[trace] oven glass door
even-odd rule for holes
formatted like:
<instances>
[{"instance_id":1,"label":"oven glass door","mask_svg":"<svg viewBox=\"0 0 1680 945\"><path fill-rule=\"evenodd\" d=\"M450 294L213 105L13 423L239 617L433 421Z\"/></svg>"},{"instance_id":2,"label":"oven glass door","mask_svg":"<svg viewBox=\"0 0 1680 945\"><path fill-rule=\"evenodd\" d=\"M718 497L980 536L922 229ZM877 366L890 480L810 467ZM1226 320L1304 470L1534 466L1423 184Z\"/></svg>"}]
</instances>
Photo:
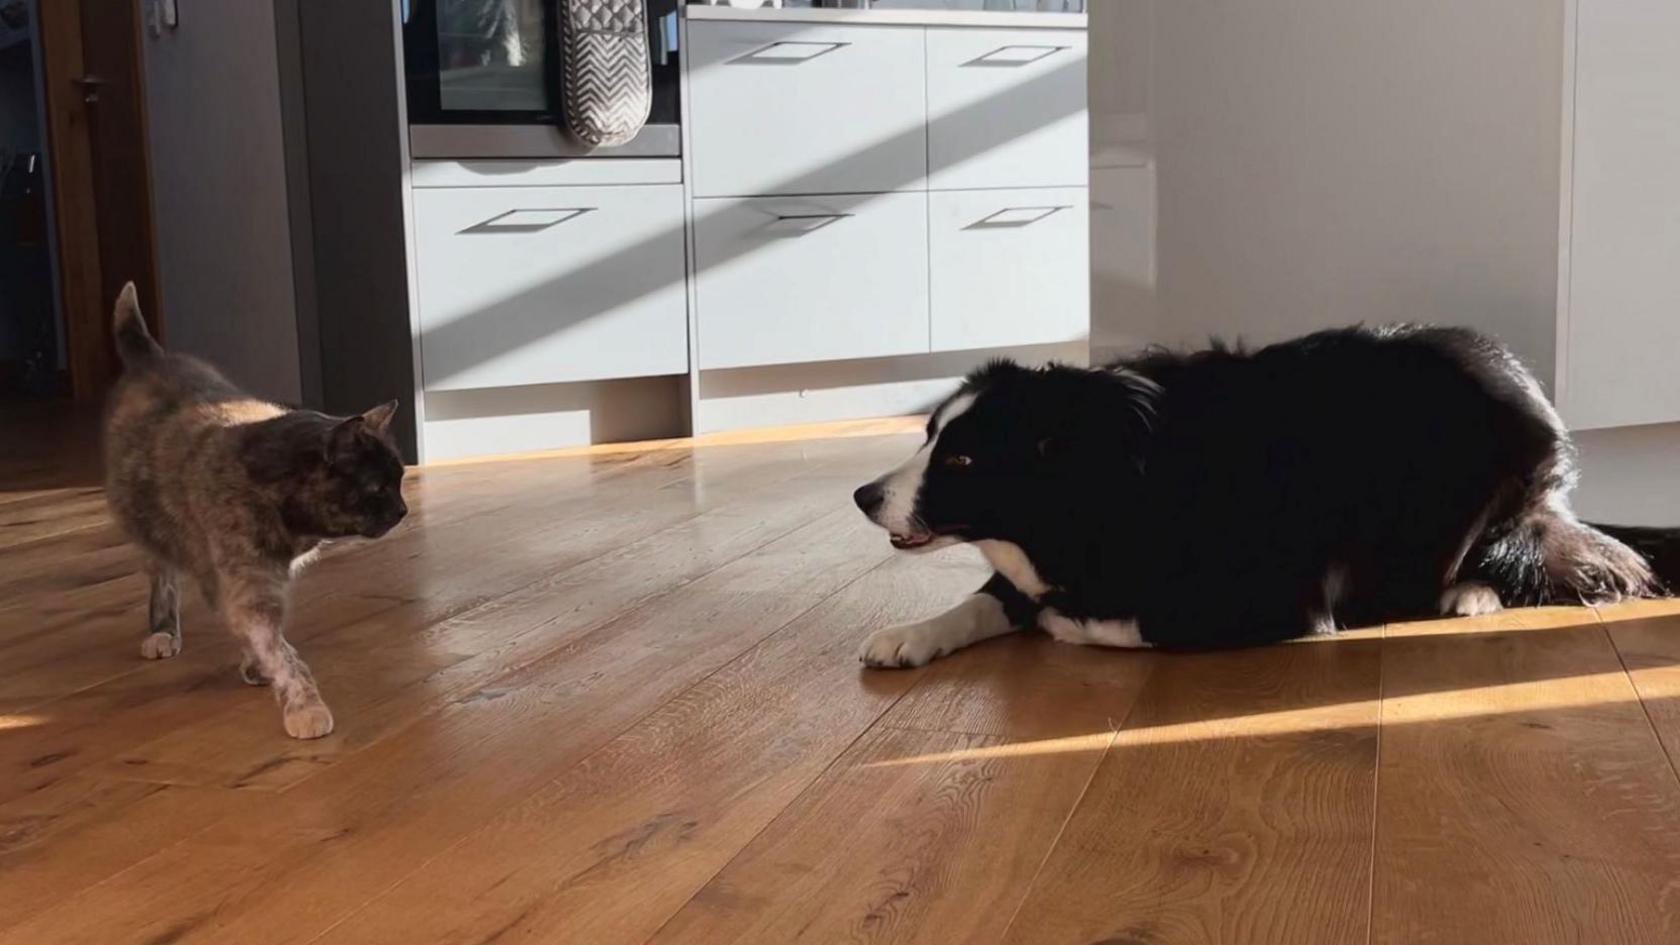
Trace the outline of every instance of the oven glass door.
<instances>
[{"instance_id":1,"label":"oven glass door","mask_svg":"<svg viewBox=\"0 0 1680 945\"><path fill-rule=\"evenodd\" d=\"M564 127L556 0L402 0L404 49L409 121L412 126L536 126L559 130ZM676 10L679 0L647 0L653 102L647 124L656 127L623 149L601 149L600 154L647 152L650 141L676 138L674 127L679 120ZM484 134L485 154L457 156L499 156L497 142L522 138L489 131ZM458 128L438 139L460 143L472 140Z\"/></svg>"}]
</instances>

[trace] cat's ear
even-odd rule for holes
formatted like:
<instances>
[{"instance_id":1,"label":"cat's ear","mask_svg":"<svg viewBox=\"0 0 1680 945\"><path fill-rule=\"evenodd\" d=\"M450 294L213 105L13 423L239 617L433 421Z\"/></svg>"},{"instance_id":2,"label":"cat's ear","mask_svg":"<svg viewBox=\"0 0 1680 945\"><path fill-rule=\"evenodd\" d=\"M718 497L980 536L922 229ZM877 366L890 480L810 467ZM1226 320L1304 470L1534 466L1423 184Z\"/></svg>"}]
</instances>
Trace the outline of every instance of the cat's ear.
<instances>
[{"instance_id":1,"label":"cat's ear","mask_svg":"<svg viewBox=\"0 0 1680 945\"><path fill-rule=\"evenodd\" d=\"M357 439L368 424L363 415L357 415L342 420L335 424L328 435L326 455L329 462L335 462L342 457L354 456Z\"/></svg>"},{"instance_id":2,"label":"cat's ear","mask_svg":"<svg viewBox=\"0 0 1680 945\"><path fill-rule=\"evenodd\" d=\"M367 428L376 434L382 436L387 433L398 407L398 401L394 399L370 409L360 415Z\"/></svg>"}]
</instances>

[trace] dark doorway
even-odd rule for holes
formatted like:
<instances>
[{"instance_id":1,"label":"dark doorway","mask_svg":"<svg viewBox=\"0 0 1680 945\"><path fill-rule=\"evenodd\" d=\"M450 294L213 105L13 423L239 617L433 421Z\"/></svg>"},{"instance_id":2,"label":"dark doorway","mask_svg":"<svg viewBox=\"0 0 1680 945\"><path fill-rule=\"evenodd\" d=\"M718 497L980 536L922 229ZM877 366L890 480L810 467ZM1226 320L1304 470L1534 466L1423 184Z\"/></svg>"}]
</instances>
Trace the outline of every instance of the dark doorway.
<instances>
[{"instance_id":1,"label":"dark doorway","mask_svg":"<svg viewBox=\"0 0 1680 945\"><path fill-rule=\"evenodd\" d=\"M37 39L31 0L0 0L0 399L8 401L52 399L68 392L61 324L56 314L50 237L46 155Z\"/></svg>"}]
</instances>

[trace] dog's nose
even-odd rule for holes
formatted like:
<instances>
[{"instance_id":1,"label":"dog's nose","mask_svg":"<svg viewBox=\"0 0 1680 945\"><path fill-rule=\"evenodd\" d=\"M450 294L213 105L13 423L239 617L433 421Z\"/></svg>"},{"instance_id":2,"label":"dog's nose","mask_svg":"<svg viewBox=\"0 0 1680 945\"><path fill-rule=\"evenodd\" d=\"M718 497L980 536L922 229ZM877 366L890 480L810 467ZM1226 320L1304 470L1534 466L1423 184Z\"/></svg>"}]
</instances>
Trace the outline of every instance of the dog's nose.
<instances>
[{"instance_id":1,"label":"dog's nose","mask_svg":"<svg viewBox=\"0 0 1680 945\"><path fill-rule=\"evenodd\" d=\"M884 501L884 490L879 482L871 482L855 490L853 495L854 501L862 512L866 515L872 515L880 508Z\"/></svg>"}]
</instances>

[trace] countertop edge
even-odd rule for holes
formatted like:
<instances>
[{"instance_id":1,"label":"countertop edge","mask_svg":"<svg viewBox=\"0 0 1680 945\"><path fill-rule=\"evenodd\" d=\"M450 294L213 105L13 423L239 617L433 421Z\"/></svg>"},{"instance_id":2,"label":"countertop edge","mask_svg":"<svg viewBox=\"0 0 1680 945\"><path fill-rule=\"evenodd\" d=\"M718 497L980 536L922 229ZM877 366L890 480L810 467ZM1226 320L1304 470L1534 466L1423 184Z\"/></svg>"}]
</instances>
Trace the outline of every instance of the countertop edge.
<instances>
[{"instance_id":1,"label":"countertop edge","mask_svg":"<svg viewBox=\"0 0 1680 945\"><path fill-rule=\"evenodd\" d=\"M987 27L1000 28L1050 28L1082 30L1087 28L1087 14L1002 11L969 11L926 9L863 10L859 9L769 8L746 9L717 5L685 4L682 8L688 19L699 21L734 21L874 25Z\"/></svg>"}]
</instances>

